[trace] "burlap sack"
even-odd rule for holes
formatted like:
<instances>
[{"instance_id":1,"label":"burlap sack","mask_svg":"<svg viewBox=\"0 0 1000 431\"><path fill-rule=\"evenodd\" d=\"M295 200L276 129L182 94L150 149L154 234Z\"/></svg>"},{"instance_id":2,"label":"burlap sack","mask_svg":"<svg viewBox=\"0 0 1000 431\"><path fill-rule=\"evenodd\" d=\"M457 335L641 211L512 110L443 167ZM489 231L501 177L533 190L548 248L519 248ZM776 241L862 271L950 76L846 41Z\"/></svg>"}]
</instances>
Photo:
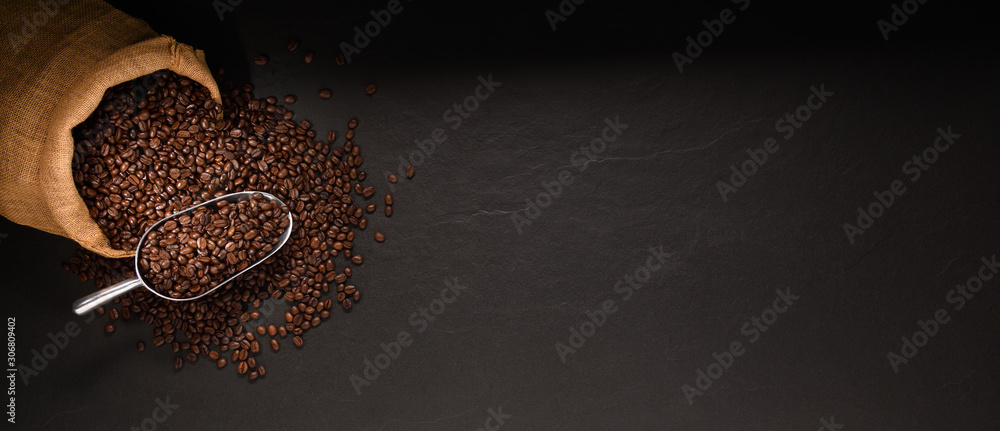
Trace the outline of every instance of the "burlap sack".
<instances>
[{"instance_id":1,"label":"burlap sack","mask_svg":"<svg viewBox=\"0 0 1000 431\"><path fill-rule=\"evenodd\" d=\"M0 154L0 214L14 222L72 239L86 248L107 257L130 257L135 251L114 249L89 213L73 182L71 166L74 147L71 129L86 119L98 105L107 88L162 69L168 69L197 81L209 89L213 97L221 102L219 91L205 62L203 52L156 33L144 22L129 16L98 0L0 0Z\"/></svg>"}]
</instances>

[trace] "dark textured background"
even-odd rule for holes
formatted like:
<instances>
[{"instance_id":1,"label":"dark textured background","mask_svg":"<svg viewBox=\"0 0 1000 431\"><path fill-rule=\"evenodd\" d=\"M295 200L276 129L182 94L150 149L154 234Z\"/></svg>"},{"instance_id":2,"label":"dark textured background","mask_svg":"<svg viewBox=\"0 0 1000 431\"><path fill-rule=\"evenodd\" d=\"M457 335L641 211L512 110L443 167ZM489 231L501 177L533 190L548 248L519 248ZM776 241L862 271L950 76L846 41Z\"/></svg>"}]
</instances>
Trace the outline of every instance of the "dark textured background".
<instances>
[{"instance_id":1,"label":"dark textured background","mask_svg":"<svg viewBox=\"0 0 1000 431\"><path fill-rule=\"evenodd\" d=\"M88 322L70 313L71 302L92 288L58 267L74 250L72 242L0 220L0 265L3 317L16 316L19 360L25 362L70 321L83 329L27 386L18 379L18 429L128 429L154 414L158 399L180 405L156 429L248 429L457 430L483 427L493 408L509 415L501 429L813 430L830 420L845 430L1000 430L998 280L992 280L959 312L946 299L948 291L977 273L982 258L999 252L997 66L991 15L980 8L930 0L885 42L875 23L890 16L892 4L786 6L755 1L681 74L669 56L731 2L649 7L621 2L586 2L553 32L543 14L560 3L467 2L460 6L405 1L403 10L347 67L334 65L336 49L386 1L339 5L245 0L220 21L209 0L174 3L115 1L116 6L149 22L156 30L206 50L210 63L237 80L255 83L258 95L298 94L297 118L309 118L319 130L343 130L352 115L361 119L356 141L363 146L369 176L379 179L439 127L449 136L419 167L415 179L395 185L395 216L375 217L367 232L385 231L388 242L358 241L367 259L353 278L366 295L350 313L339 313L307 335L305 347L260 355L268 376L251 384L203 359L174 373L169 348L135 353L135 341L151 339L149 326L131 322L110 337L101 332L105 317ZM715 186L768 137L778 137L781 149L726 203ZM952 319L896 374L886 357L938 309L947 308ZM898 178L908 190L852 245L842 226ZM404 329L414 342L358 396L348 380ZM591 339L562 362L554 347L608 298L619 307ZM933 144L937 128L950 126L962 137L916 182L909 182L901 165ZM511 218L565 168L574 179L521 235ZM441 115L489 74L503 85L454 131ZM811 85L835 93L790 140L781 139L774 122L807 101ZM747 351L690 405L682 391L735 340ZM425 332L417 333L408 316L429 304L452 278L468 288ZM650 245L670 253L664 264L628 302L614 291L615 283L646 262ZM570 154L600 134L606 118L617 117L629 127L580 173ZM754 344L740 328L772 304L779 288L800 297ZM270 64L256 67L250 57L270 53ZM283 48L291 36L303 42L293 54ZM334 90L331 101L315 97L320 86ZM317 51L312 65L300 60L306 48ZM362 94L367 83L379 85L374 97Z\"/></svg>"}]
</instances>

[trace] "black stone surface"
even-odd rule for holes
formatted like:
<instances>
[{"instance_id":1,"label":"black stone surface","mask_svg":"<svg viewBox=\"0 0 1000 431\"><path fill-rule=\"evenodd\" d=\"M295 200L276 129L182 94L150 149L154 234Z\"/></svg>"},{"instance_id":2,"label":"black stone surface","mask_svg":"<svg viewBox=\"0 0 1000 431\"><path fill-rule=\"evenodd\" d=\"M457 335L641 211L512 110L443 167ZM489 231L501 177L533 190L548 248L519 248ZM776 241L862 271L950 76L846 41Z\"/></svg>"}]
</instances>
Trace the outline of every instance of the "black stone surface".
<instances>
[{"instance_id":1,"label":"black stone surface","mask_svg":"<svg viewBox=\"0 0 1000 431\"><path fill-rule=\"evenodd\" d=\"M960 305L956 290L1000 251L996 48L990 45L990 15L980 8L927 1L885 42L875 21L891 18L893 2L878 1L859 8L842 5L783 6L758 2L717 2L687 7L586 1L552 31L544 13L559 2L445 5L410 1L349 65L337 67L333 56L385 1L329 4L245 0L222 17L208 0L173 4L113 2L161 32L206 50L210 62L237 80L252 81L259 96L297 94L293 110L321 130L345 131L348 118L360 118L356 141L364 147L365 166L381 193L391 188L381 178L419 150L415 141L446 135L418 165L416 177L395 185L394 217L375 217L359 245L367 258L353 278L366 296L348 313L339 312L307 335L301 351L286 341L279 353L262 353L267 376L251 384L203 359L175 373L169 348L135 352L135 341L151 339L151 328L136 321L104 335L105 320L73 316L69 305L93 287L59 268L76 247L70 241L0 220L1 316L16 318L17 363L25 366L70 324L80 328L33 377L15 378L17 423L4 429L135 429L245 429L454 430L493 427L490 410L505 415L500 429L782 430L1000 430L998 279L987 280ZM671 57L726 7L737 17L681 74ZM350 381L404 330L413 342L359 392ZM852 243L844 228L897 180L906 188ZM779 147L725 200L718 187L771 137ZM482 76L501 83L456 129L447 111L474 94ZM905 364L889 360L939 309L948 317ZM915 179L910 159L934 147L939 128L962 135ZM779 121L811 101L814 87L832 93L789 138ZM425 329L413 313L431 305L455 281L461 294ZM561 176L570 179L537 214L525 206ZM612 143L595 144L611 119L624 124ZM593 313L609 300L615 312L602 318ZM388 234L384 245L366 238L375 229ZM272 58L263 68L249 60L261 52ZM322 86L334 90L331 101L315 96ZM302 41L296 53L284 49L292 36ZM312 65L301 61L304 50L317 53ZM577 347L561 357L557 342ZM513 217L537 216L519 228ZM371 82L379 87L372 97L362 91ZM577 152L594 144L592 160ZM724 355L738 341L738 357ZM752 318L772 322L757 330ZM167 415L160 402L176 404Z\"/></svg>"}]
</instances>

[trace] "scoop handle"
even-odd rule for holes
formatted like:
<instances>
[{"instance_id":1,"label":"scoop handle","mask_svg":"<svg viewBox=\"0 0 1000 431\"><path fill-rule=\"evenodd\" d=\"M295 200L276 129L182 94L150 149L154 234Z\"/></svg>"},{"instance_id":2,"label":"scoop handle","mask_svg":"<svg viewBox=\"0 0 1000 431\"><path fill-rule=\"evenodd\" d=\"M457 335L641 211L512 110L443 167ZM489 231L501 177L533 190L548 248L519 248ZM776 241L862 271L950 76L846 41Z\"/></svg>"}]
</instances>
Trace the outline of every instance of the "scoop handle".
<instances>
[{"instance_id":1,"label":"scoop handle","mask_svg":"<svg viewBox=\"0 0 1000 431\"><path fill-rule=\"evenodd\" d=\"M84 315L104 304L144 284L139 278L133 278L118 283L95 292L74 302L73 307L74 312L78 315Z\"/></svg>"}]
</instances>

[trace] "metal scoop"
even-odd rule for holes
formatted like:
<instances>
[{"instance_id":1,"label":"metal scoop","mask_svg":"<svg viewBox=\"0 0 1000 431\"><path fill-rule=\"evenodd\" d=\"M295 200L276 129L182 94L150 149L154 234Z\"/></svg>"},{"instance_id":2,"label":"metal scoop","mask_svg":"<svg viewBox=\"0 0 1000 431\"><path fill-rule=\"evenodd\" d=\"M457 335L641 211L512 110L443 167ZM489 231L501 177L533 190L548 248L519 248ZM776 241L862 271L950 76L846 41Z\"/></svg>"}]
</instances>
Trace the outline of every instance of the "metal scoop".
<instances>
[{"instance_id":1,"label":"metal scoop","mask_svg":"<svg viewBox=\"0 0 1000 431\"><path fill-rule=\"evenodd\" d=\"M74 302L73 307L75 314L83 315L100 306L140 286L144 287L154 294L164 299L174 301L188 301L201 298L213 292L272 256L287 242L291 235L293 224L291 212L288 212L289 224L280 237L276 246L267 254L241 271L198 296L183 298L173 298L165 295L150 286L139 266L140 258L140 253L149 234L168 221L176 219L185 214L207 205L224 200L233 203L249 200L252 195L258 193L281 206L286 206L281 200L270 194L256 191L248 191L234 193L222 196L178 212L162 219L151 226L142 236L137 245L135 257L135 266L136 278L129 279L95 292Z\"/></svg>"}]
</instances>

